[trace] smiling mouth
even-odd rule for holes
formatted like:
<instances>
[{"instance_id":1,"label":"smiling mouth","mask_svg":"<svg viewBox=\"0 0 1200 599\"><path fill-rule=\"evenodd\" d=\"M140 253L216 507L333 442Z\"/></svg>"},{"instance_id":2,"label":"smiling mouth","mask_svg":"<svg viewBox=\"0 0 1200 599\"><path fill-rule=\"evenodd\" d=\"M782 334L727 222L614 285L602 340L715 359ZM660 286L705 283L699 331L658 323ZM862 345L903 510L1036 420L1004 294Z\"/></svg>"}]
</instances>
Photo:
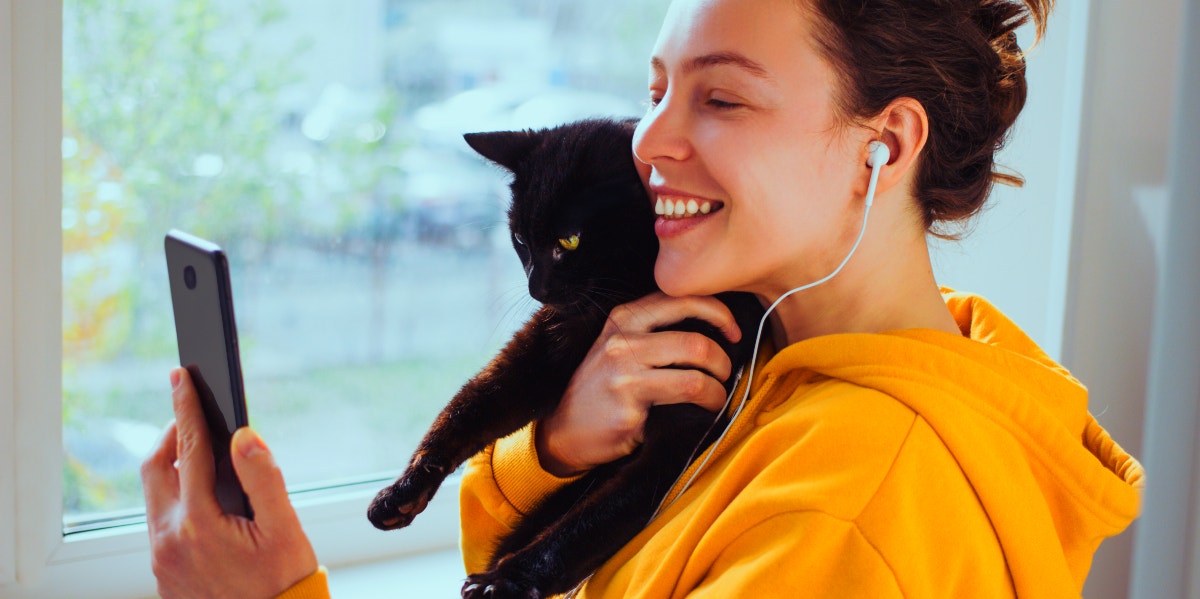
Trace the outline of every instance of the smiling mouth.
<instances>
[{"instance_id":1,"label":"smiling mouth","mask_svg":"<svg viewBox=\"0 0 1200 599\"><path fill-rule=\"evenodd\" d=\"M675 196L659 195L655 207L655 213L660 216L669 219L689 218L712 213L723 208L723 203L706 200L700 200L693 198Z\"/></svg>"}]
</instances>

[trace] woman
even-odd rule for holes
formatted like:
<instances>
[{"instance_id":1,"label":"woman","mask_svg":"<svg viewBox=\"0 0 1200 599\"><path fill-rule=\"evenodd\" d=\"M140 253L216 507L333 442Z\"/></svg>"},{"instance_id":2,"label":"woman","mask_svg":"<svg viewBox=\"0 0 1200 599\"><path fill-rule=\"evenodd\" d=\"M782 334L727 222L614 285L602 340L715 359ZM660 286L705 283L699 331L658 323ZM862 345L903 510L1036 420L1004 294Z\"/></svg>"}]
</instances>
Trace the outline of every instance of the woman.
<instances>
[{"instance_id":1,"label":"woman","mask_svg":"<svg viewBox=\"0 0 1200 599\"><path fill-rule=\"evenodd\" d=\"M757 368L735 393L736 416L726 435L672 492L661 514L583 586L584 597L907 596L1025 597L1079 595L1098 542L1123 530L1136 517L1142 470L1087 413L1085 389L985 300L936 286L925 238L978 212L994 180L993 157L1025 101L1024 63L1012 29L1031 17L1041 33L1049 6L1043 0L999 1L675 0L651 57L650 106L633 143L656 203L705 200L717 208L707 214L663 216L656 225L661 244L655 275L664 292L616 309L554 415L486 450L471 461L462 487L463 548L468 570L479 570L493 541L540 498L577 474L634 450L647 408L657 403L691 401L718 411L726 403L718 381L698 375L685 387L665 383L664 365L728 373L728 360L706 339L679 346L652 332L658 326L696 315L732 330L732 317L708 294L728 290L750 291L774 303ZM261 596L324 591L323 575L298 525L265 445L249 430L234 436L235 463L260 516L254 524L218 517L211 497L188 491L187 480L205 480L189 462L206 457L190 384L179 383L175 392L179 422L144 468L156 570L164 594L246 576L213 576L253 562ZM870 202L870 142L887 145ZM219 561L232 544L236 557ZM170 465L179 456L179 481Z\"/></svg>"}]
</instances>

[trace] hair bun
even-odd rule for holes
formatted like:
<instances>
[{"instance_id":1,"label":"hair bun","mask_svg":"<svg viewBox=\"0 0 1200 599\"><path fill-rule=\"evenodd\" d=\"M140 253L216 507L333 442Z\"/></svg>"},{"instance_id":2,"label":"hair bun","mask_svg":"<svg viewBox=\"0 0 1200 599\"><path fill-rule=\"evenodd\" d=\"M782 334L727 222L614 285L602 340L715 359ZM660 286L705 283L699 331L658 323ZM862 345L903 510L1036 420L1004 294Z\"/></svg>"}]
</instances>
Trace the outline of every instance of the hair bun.
<instances>
[{"instance_id":1,"label":"hair bun","mask_svg":"<svg viewBox=\"0 0 1200 599\"><path fill-rule=\"evenodd\" d=\"M989 82L989 92L990 118L1000 132L996 150L1000 148L1008 132L1023 108L1027 94L1025 53L1018 44L1017 30L1032 20L1035 28L1035 45L1040 41L1045 32L1048 16L1054 0L982 0L976 6L972 19L996 58ZM993 170L991 181L1018 186L1023 184L1023 179L1017 174L1001 172Z\"/></svg>"},{"instance_id":2,"label":"hair bun","mask_svg":"<svg viewBox=\"0 0 1200 599\"><path fill-rule=\"evenodd\" d=\"M810 0L818 16L816 40L841 76L840 104L848 123L880 114L896 98L909 97L919 101L929 117L930 132L917 167L913 193L921 208L928 232L944 237L956 237L942 226L962 222L980 211L995 182L1021 185L1020 176L997 170L994 161L1026 99L1025 54L1018 45L1016 30L1032 20L1040 42L1053 0Z\"/></svg>"},{"instance_id":3,"label":"hair bun","mask_svg":"<svg viewBox=\"0 0 1200 599\"><path fill-rule=\"evenodd\" d=\"M1054 0L978 0L974 21L990 40L998 40L1002 38L1008 38L1010 33L1014 34L1017 29L1032 20L1034 24L1036 36L1035 43L1044 36L1048 18L1054 4Z\"/></svg>"}]
</instances>

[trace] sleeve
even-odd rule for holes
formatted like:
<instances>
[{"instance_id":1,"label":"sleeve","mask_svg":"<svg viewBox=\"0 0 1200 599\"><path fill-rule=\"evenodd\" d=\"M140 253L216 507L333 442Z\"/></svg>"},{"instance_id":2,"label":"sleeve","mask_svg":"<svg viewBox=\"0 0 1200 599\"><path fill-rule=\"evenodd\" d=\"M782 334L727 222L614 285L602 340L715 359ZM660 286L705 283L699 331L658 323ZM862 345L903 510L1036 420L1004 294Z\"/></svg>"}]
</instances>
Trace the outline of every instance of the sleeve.
<instances>
[{"instance_id":1,"label":"sleeve","mask_svg":"<svg viewBox=\"0 0 1200 599\"><path fill-rule=\"evenodd\" d=\"M863 536L854 522L842 520L821 512L788 512L774 516L746 530L720 552L703 581L686 596L690 599L721 599L731 597L765 597L798 596L814 598L898 598L903 596L892 570L883 557Z\"/></svg>"},{"instance_id":2,"label":"sleeve","mask_svg":"<svg viewBox=\"0 0 1200 599\"><path fill-rule=\"evenodd\" d=\"M328 588L327 573L326 569L322 565L316 571L298 582L278 596L276 599L330 599L330 593Z\"/></svg>"},{"instance_id":3,"label":"sleeve","mask_svg":"<svg viewBox=\"0 0 1200 599\"><path fill-rule=\"evenodd\" d=\"M497 441L468 461L460 488L461 546L466 572L473 573L485 571L492 550L501 538L512 531L523 515L533 510L544 497L578 478L559 478L542 469L538 460L534 440L535 422L511 435Z\"/></svg>"}]
</instances>

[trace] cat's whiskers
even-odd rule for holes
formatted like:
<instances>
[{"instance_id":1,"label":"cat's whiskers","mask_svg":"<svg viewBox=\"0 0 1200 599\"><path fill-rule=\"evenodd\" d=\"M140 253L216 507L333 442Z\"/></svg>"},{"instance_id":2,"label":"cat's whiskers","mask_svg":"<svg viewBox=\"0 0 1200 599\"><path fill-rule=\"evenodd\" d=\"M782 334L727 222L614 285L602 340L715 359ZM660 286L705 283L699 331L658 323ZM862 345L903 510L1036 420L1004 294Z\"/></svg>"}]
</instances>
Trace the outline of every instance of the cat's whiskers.
<instances>
[{"instance_id":1,"label":"cat's whiskers","mask_svg":"<svg viewBox=\"0 0 1200 599\"><path fill-rule=\"evenodd\" d=\"M504 324L514 321L515 315L532 313L533 309L529 309L530 303L537 304L525 291L524 286L514 286L507 291L500 293L494 300L493 305L503 302L508 305L494 324L489 339L495 339Z\"/></svg>"},{"instance_id":2,"label":"cat's whiskers","mask_svg":"<svg viewBox=\"0 0 1200 599\"><path fill-rule=\"evenodd\" d=\"M598 316L606 318L611 310L617 306L628 302L637 299L633 294L619 290L593 285L584 291L583 295L596 306L600 313Z\"/></svg>"},{"instance_id":3,"label":"cat's whiskers","mask_svg":"<svg viewBox=\"0 0 1200 599\"><path fill-rule=\"evenodd\" d=\"M601 290L589 290L585 297L599 308L606 315L613 308L628 300L625 296L618 294Z\"/></svg>"},{"instance_id":4,"label":"cat's whiskers","mask_svg":"<svg viewBox=\"0 0 1200 599\"><path fill-rule=\"evenodd\" d=\"M525 292L524 286L513 286L508 289L497 294L494 299L491 305L493 308L500 305L506 305L507 307L503 312L500 322L504 322L512 317L515 310L523 305L532 299Z\"/></svg>"},{"instance_id":5,"label":"cat's whiskers","mask_svg":"<svg viewBox=\"0 0 1200 599\"><path fill-rule=\"evenodd\" d=\"M595 307L597 312L596 316L598 317L607 318L608 311L598 302L584 293L583 298L588 304L580 303L581 307L589 304Z\"/></svg>"},{"instance_id":6,"label":"cat's whiskers","mask_svg":"<svg viewBox=\"0 0 1200 599\"><path fill-rule=\"evenodd\" d=\"M587 289L587 293L593 294L611 302L611 307L631 301L638 298L635 294L615 288L604 287L600 285L605 279L596 279L591 286ZM615 279L611 279L619 283L622 282Z\"/></svg>"},{"instance_id":7,"label":"cat's whiskers","mask_svg":"<svg viewBox=\"0 0 1200 599\"><path fill-rule=\"evenodd\" d=\"M480 228L481 231L486 232L491 232L497 229L503 228L507 231L509 227L508 223L506 221L498 220L492 220Z\"/></svg>"}]
</instances>

